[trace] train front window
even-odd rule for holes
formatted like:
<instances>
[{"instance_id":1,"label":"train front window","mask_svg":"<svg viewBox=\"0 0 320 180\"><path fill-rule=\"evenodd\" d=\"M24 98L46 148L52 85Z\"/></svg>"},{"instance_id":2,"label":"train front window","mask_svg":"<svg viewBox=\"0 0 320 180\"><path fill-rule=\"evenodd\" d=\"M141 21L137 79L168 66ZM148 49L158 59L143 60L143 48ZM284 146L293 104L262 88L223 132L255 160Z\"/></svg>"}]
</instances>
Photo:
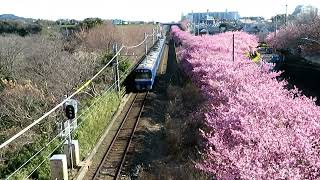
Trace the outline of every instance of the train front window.
<instances>
[{"instance_id":1,"label":"train front window","mask_svg":"<svg viewBox=\"0 0 320 180\"><path fill-rule=\"evenodd\" d=\"M147 72L136 72L136 74L135 78L138 79L151 79L152 77L151 72L149 71Z\"/></svg>"}]
</instances>

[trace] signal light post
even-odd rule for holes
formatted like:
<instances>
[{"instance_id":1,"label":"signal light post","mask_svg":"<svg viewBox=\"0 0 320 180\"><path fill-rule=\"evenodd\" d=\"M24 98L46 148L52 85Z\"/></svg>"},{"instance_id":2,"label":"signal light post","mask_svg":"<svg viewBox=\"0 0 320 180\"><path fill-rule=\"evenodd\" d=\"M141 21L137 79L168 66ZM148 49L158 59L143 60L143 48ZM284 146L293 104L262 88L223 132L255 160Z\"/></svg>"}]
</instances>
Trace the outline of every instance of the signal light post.
<instances>
[{"instance_id":1,"label":"signal light post","mask_svg":"<svg viewBox=\"0 0 320 180\"><path fill-rule=\"evenodd\" d=\"M67 119L64 123L64 127L62 132L61 133L63 140L66 140L63 145L64 153L62 154L56 154L51 157L50 160L51 178L54 179L63 179L68 180L68 167L71 167L72 170L74 166L78 166L80 162L80 156L79 145L78 140L72 140L71 133L72 129L73 130L77 127L77 123L76 114L78 109L77 104L78 104L76 100L74 99L68 99L63 105L63 109L65 113L65 115ZM67 98L67 96L64 97Z\"/></svg>"},{"instance_id":2,"label":"signal light post","mask_svg":"<svg viewBox=\"0 0 320 180\"><path fill-rule=\"evenodd\" d=\"M77 126L76 114L78 110L77 106L78 104L76 100L74 99L70 99L64 104L64 108L63 106L65 113L65 115L70 122L71 128L71 129L75 129Z\"/></svg>"},{"instance_id":3,"label":"signal light post","mask_svg":"<svg viewBox=\"0 0 320 180\"><path fill-rule=\"evenodd\" d=\"M64 145L64 149L67 159L67 165L73 169L75 162L75 165L77 165L79 161L79 150L78 141L76 140L72 140L71 131L72 131L77 128L77 123L76 114L78 109L77 106L78 102L74 99L69 99L63 106L65 112L65 116L66 116L68 120L64 123L64 130L65 128L64 136L67 136L68 143L67 141Z\"/></svg>"}]
</instances>

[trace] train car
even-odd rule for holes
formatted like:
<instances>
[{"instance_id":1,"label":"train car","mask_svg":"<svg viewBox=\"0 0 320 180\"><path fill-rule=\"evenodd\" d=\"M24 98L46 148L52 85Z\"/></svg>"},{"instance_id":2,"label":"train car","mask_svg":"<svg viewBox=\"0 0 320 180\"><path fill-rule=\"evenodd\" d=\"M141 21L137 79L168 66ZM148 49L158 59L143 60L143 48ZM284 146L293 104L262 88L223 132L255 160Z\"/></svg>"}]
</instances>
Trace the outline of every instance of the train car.
<instances>
[{"instance_id":1,"label":"train car","mask_svg":"<svg viewBox=\"0 0 320 180\"><path fill-rule=\"evenodd\" d=\"M161 38L154 46L151 50L149 54L145 57L134 71L135 79L135 88L138 90L151 90L154 84L155 78L157 74L157 72L161 59L164 47L165 38Z\"/></svg>"}]
</instances>

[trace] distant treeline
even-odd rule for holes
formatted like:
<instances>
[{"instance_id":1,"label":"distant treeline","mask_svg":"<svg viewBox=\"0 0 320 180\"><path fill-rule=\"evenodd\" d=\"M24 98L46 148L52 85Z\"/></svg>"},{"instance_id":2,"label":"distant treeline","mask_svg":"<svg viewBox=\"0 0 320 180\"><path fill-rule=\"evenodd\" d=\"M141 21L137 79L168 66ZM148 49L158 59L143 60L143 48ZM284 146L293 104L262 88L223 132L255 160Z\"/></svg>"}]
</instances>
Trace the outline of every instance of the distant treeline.
<instances>
[{"instance_id":1,"label":"distant treeline","mask_svg":"<svg viewBox=\"0 0 320 180\"><path fill-rule=\"evenodd\" d=\"M62 20L64 19L58 20L57 19L56 24L62 26L60 27L65 27L78 30L83 29L90 29L103 24L103 20L99 18L87 18L82 21L73 20Z\"/></svg>"},{"instance_id":2,"label":"distant treeline","mask_svg":"<svg viewBox=\"0 0 320 180\"><path fill-rule=\"evenodd\" d=\"M35 34L41 32L42 28L42 27L40 24L34 23L25 22L21 21L5 20L1 20L0 23L0 34L7 33L13 34L11 33L17 34L21 36L25 36L31 34Z\"/></svg>"},{"instance_id":3,"label":"distant treeline","mask_svg":"<svg viewBox=\"0 0 320 180\"><path fill-rule=\"evenodd\" d=\"M28 21L6 20L0 20L0 34L5 34L3 33L10 34L17 34L21 36L24 36L32 34L36 34L42 31L43 27L43 23L41 23L38 21L32 22ZM44 24L49 25L56 25L65 28L76 30L76 31L82 29L90 29L97 26L103 24L103 20L98 18L87 18L82 21L73 21L61 20L54 22L52 22L48 24L48 22L44 22Z\"/></svg>"}]
</instances>

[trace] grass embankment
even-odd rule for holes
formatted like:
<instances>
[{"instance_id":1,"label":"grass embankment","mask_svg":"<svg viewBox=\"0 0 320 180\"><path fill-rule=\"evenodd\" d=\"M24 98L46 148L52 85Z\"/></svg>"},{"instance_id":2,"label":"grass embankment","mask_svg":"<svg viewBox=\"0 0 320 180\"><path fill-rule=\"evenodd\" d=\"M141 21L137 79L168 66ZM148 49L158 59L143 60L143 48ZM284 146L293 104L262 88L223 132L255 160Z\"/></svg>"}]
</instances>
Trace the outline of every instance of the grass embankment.
<instances>
[{"instance_id":1,"label":"grass embankment","mask_svg":"<svg viewBox=\"0 0 320 180\"><path fill-rule=\"evenodd\" d=\"M79 123L82 123L78 128L75 134L75 139L79 140L80 150L80 158L83 160L92 149L98 140L105 129L109 124L114 114L117 110L120 104L120 99L117 93L113 91L114 92L108 92L94 99L91 104L95 104L91 108L81 113L84 113Z\"/></svg>"}]
</instances>

